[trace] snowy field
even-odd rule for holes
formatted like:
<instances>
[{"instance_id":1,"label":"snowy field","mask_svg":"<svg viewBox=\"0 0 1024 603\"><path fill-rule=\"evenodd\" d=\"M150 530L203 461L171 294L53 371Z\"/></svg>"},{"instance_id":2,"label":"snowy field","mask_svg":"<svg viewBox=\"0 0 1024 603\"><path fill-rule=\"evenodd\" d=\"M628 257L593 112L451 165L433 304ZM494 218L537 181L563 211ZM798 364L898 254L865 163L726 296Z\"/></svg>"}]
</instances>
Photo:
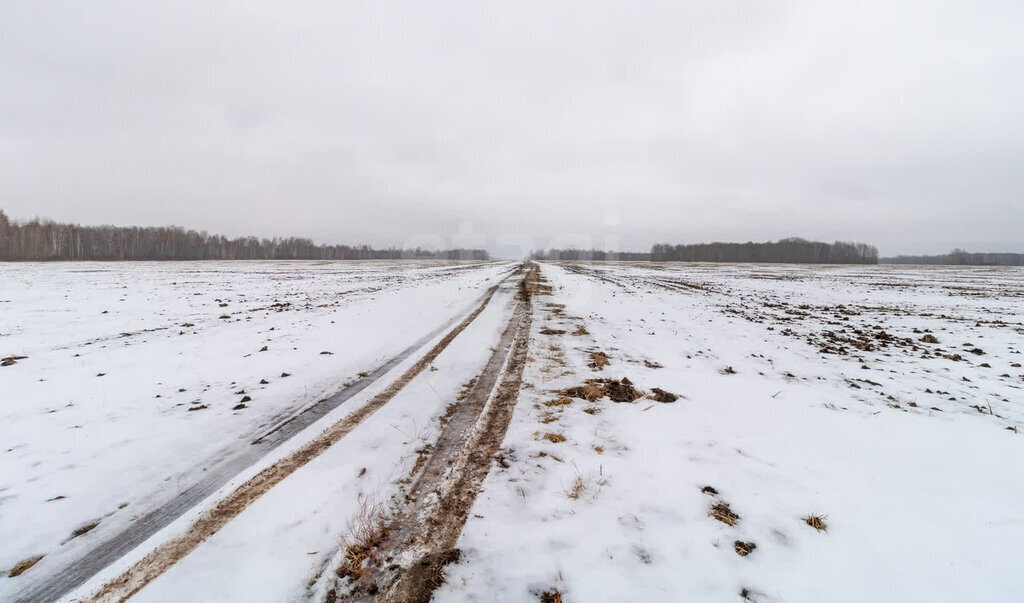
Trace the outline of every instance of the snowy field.
<instances>
[{"instance_id":1,"label":"snowy field","mask_svg":"<svg viewBox=\"0 0 1024 603\"><path fill-rule=\"evenodd\" d=\"M450 567L437 601L536 601L640 601L1024 601L1016 549L1024 537L1024 353L1024 270L976 268L826 267L734 265L543 265L553 294L539 311L524 389L505 442L504 466L495 465L462 535L460 563ZM560 392L591 379L625 377L648 395L629 403L568 397ZM708 515L721 502L738 517L731 526ZM680 396L673 404L647 399L655 387ZM826 531L817 531L804 521L811 514L824 516ZM596 371L590 352L607 355L609 364ZM746 556L738 554L736 542L756 544Z\"/></svg>"},{"instance_id":2,"label":"snowy field","mask_svg":"<svg viewBox=\"0 0 1024 603\"><path fill-rule=\"evenodd\" d=\"M458 539L459 556L448 564L433 596L436 601L1024 601L1015 552L1024 535L1024 367L1024 269L657 264L542 263L542 289L532 297L528 355L511 423ZM20 357L0 369L0 569L43 556L18 576L0 575L0 600L17 599L201 478L204 472L305 408L363 379L367 387L271 452L70 595L84 601L160 544L181 535L222 497L380 395L434 345L441 351L356 428L257 499L135 594L140 601L321 601L346 585L336 574L368 509L400 507L453 411L489 360L519 304L513 263L289 263L0 264L0 357ZM448 342L441 336L460 319L468 325Z\"/></svg>"},{"instance_id":3,"label":"snowy field","mask_svg":"<svg viewBox=\"0 0 1024 603\"><path fill-rule=\"evenodd\" d=\"M335 391L475 306L481 295L509 269L509 265L414 262L233 262L229 263L120 263L0 264L0 357L26 356L0 371L0 569L40 555L44 558L21 577L0 576L0 600L77 556L183 489L215 461L239 449L289 415Z\"/></svg>"}]
</instances>

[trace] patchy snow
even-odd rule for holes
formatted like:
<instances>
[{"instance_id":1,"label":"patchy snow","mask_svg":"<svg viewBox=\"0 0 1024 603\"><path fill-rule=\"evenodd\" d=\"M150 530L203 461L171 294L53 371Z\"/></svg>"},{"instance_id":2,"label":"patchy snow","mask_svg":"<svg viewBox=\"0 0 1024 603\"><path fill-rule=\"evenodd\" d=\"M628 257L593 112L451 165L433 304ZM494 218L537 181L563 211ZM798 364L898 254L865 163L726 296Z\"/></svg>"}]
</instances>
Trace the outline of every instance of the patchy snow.
<instances>
[{"instance_id":1,"label":"patchy snow","mask_svg":"<svg viewBox=\"0 0 1024 603\"><path fill-rule=\"evenodd\" d=\"M205 263L144 263L0 264L0 356L27 356L0 370L0 569L36 555L46 555L38 566L14 579L0 573L0 600L64 560L73 558L179 491L211 463L248 442L281 419L332 392L426 336L446 321L465 314L477 304L481 295L509 269L508 264L456 264L433 262L213 262ZM75 531L98 521L98 527L72 539ZM251 398L243 409L233 410L245 396Z\"/></svg>"},{"instance_id":2,"label":"patchy snow","mask_svg":"<svg viewBox=\"0 0 1024 603\"><path fill-rule=\"evenodd\" d=\"M552 294L535 297L530 357L512 424L458 543L462 559L448 567L436 601L536 601L557 592L564 601L760 601L1024 601L1014 552L1024 536L1024 483L1016 470L1024 461L1024 269L663 264L544 264ZM0 265L0 356L28 356L0 369L0 568L43 553L41 564L16 578L0 577L0 599L130 523L132 518L175 495L177 486L280 420L432 334L445 321L466 315L511 266L487 263L253 263ZM421 450L439 435L439 417L485 363L511 313L511 288L503 287L479 317L418 377L334 446L277 485L134 597L138 600L323 600L326 581L319 574L337 565L343 541L364 505L399 497ZM84 597L160 543L180 533L225 493L369 400L417 359L416 352L373 384L296 436L77 591ZM631 403L579 396L610 393L608 381L562 395L592 379L624 379L645 394ZM714 504L725 503L739 519L731 526L708 515ZM803 520L810 514L823 515L828 531L816 531ZM74 530L98 519L98 528L65 542ZM671 403L653 400L654 387L680 397ZM756 544L747 556L737 554L736 542ZM233 411L245 390L247 408Z\"/></svg>"},{"instance_id":3,"label":"patchy snow","mask_svg":"<svg viewBox=\"0 0 1024 603\"><path fill-rule=\"evenodd\" d=\"M1014 602L1024 599L1015 551L1024 534L1024 484L1016 470L1024 461L1024 368L1024 269L703 265L543 264L554 295L540 298L525 386L504 446L505 466L495 463L460 539L461 561L447 570L447 583L435 594L435 601L536 601L545 591L566 601L740 600L771 601L977 600ZM558 391L594 378L624 378L649 393L654 386L682 396L672 404L642 398L632 403L559 399ZM711 505L725 501L740 518L733 527L708 516ZM592 350L608 354L611 363L599 372L588 366ZM827 532L818 532L803 521L811 513L826 515ZM757 544L747 557L734 551L736 541ZM920 341L931 334L939 343Z\"/></svg>"}]
</instances>

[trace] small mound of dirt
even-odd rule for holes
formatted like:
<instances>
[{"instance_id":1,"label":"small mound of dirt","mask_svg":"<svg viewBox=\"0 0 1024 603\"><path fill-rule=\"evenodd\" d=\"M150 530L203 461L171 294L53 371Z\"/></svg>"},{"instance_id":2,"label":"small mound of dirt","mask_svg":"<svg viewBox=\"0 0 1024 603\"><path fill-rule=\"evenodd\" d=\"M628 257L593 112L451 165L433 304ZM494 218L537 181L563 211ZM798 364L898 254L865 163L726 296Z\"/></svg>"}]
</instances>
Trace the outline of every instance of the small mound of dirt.
<instances>
[{"instance_id":1,"label":"small mound of dirt","mask_svg":"<svg viewBox=\"0 0 1024 603\"><path fill-rule=\"evenodd\" d=\"M614 379L590 379L583 385L569 388L561 392L566 396L584 399L591 402L606 396L615 402L633 402L643 396L643 392L635 388L627 377L620 380Z\"/></svg>"},{"instance_id":2,"label":"small mound of dirt","mask_svg":"<svg viewBox=\"0 0 1024 603\"><path fill-rule=\"evenodd\" d=\"M756 548L756 544L752 542L744 542L738 540L734 542L734 549L738 555L744 557L750 554Z\"/></svg>"},{"instance_id":3,"label":"small mound of dirt","mask_svg":"<svg viewBox=\"0 0 1024 603\"><path fill-rule=\"evenodd\" d=\"M620 380L608 380L604 388L607 396L614 402L632 402L641 397L642 393L634 387L627 377Z\"/></svg>"},{"instance_id":4,"label":"small mound of dirt","mask_svg":"<svg viewBox=\"0 0 1024 603\"><path fill-rule=\"evenodd\" d=\"M712 486L708 485L709 486L704 486L701 490L702 493L709 495L714 496L718 495L718 491Z\"/></svg>"},{"instance_id":5,"label":"small mound of dirt","mask_svg":"<svg viewBox=\"0 0 1024 603\"><path fill-rule=\"evenodd\" d=\"M655 387L651 389L651 394L647 398L663 403L671 403L678 400L679 396L670 392Z\"/></svg>"},{"instance_id":6,"label":"small mound of dirt","mask_svg":"<svg viewBox=\"0 0 1024 603\"><path fill-rule=\"evenodd\" d=\"M664 367L660 363L654 362L648 360L644 360L644 363L645 367L653 369L659 369Z\"/></svg>"},{"instance_id":7,"label":"small mound of dirt","mask_svg":"<svg viewBox=\"0 0 1024 603\"><path fill-rule=\"evenodd\" d=\"M930 334L926 334L920 338L920 341L924 343L936 344L940 342L934 335Z\"/></svg>"},{"instance_id":8,"label":"small mound of dirt","mask_svg":"<svg viewBox=\"0 0 1024 603\"><path fill-rule=\"evenodd\" d=\"M554 587L554 589L547 591L542 592L539 597L539 601L542 603L562 603L562 595L558 589Z\"/></svg>"}]
</instances>

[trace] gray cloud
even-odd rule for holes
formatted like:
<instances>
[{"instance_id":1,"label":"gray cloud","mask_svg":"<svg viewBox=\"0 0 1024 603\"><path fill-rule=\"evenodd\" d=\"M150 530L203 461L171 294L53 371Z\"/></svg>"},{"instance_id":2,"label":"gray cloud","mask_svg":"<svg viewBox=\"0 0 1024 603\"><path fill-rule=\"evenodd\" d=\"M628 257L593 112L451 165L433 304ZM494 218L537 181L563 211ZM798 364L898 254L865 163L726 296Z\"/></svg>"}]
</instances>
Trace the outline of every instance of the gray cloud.
<instances>
[{"instance_id":1,"label":"gray cloud","mask_svg":"<svg viewBox=\"0 0 1024 603\"><path fill-rule=\"evenodd\" d=\"M794 235L875 242L884 253L941 252L955 245L991 250L1024 250L1024 42L1024 5L1016 1L688 2L323 2L52 2L0 3L0 206L14 217L47 216L66 221L185 225L235 235L306 235L332 242L478 241L495 249L566 242L641 249L656 241L762 240Z\"/></svg>"}]
</instances>

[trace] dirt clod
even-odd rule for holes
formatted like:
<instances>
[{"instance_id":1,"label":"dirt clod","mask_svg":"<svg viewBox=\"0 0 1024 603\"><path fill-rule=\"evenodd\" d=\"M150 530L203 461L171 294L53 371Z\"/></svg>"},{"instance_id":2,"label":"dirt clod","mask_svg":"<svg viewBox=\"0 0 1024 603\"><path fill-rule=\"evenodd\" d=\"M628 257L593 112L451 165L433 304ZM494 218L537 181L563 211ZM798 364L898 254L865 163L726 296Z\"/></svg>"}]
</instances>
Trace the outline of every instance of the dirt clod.
<instances>
[{"instance_id":1,"label":"dirt clod","mask_svg":"<svg viewBox=\"0 0 1024 603\"><path fill-rule=\"evenodd\" d=\"M665 403L671 403L677 401L679 397L677 395L659 388L652 388L649 398L658 402Z\"/></svg>"},{"instance_id":2,"label":"dirt clod","mask_svg":"<svg viewBox=\"0 0 1024 603\"><path fill-rule=\"evenodd\" d=\"M591 361L587 366L595 371L599 371L609 364L610 360L608 356L601 352L590 352L589 354Z\"/></svg>"},{"instance_id":3,"label":"dirt clod","mask_svg":"<svg viewBox=\"0 0 1024 603\"><path fill-rule=\"evenodd\" d=\"M542 592L539 597L539 601L542 603L562 603L562 595L556 587L552 589L547 591Z\"/></svg>"},{"instance_id":4,"label":"dirt clod","mask_svg":"<svg viewBox=\"0 0 1024 603\"><path fill-rule=\"evenodd\" d=\"M701 492L708 495L714 496L718 495L718 491L712 486L709 485L702 487Z\"/></svg>"},{"instance_id":5,"label":"dirt clod","mask_svg":"<svg viewBox=\"0 0 1024 603\"><path fill-rule=\"evenodd\" d=\"M924 343L936 344L940 342L934 335L930 334L926 334L920 338L920 341Z\"/></svg>"}]
</instances>

